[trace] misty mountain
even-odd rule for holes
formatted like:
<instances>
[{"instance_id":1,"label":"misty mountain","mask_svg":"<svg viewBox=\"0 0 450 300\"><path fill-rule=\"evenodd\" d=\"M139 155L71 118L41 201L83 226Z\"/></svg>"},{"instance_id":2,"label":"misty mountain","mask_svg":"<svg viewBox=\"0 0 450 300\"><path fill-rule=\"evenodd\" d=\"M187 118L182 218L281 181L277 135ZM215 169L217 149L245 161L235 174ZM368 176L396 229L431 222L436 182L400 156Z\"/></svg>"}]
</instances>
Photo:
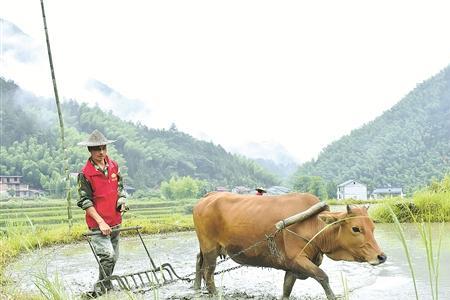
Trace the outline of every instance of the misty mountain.
<instances>
[{"instance_id":1,"label":"misty mountain","mask_svg":"<svg viewBox=\"0 0 450 300\"><path fill-rule=\"evenodd\" d=\"M4 61L13 59L19 62L24 63L31 63L36 61L42 58L43 54L39 46L31 37L26 34L18 27L14 24L4 19L0 18L0 22L2 29L2 54Z\"/></svg>"},{"instance_id":2,"label":"misty mountain","mask_svg":"<svg viewBox=\"0 0 450 300\"><path fill-rule=\"evenodd\" d=\"M65 127L65 138L68 152L70 172L78 172L84 164L88 156L87 148L76 146L77 142L85 139L94 129L98 129L110 139L118 140L108 148L109 153L120 164L129 184L137 188L157 188L162 181L166 181L173 177L189 176L207 181L212 185L223 185L227 186L244 185L252 187L259 185L269 186L278 183L277 179L252 161L243 157L228 153L219 145L194 139L189 135L175 129L169 130L153 129L121 119L110 112L106 112L98 107L90 107L72 100L62 104ZM2 138L0 142L2 157L0 164L0 174L5 175L23 175L24 182L41 189L48 187L63 189L63 165L64 159L60 150L58 118L51 100L34 96L30 93L24 91L13 82L0 79L1 102L0 113L2 124L0 133Z\"/></svg>"},{"instance_id":3,"label":"misty mountain","mask_svg":"<svg viewBox=\"0 0 450 300\"><path fill-rule=\"evenodd\" d=\"M108 110L112 110L115 114L123 119L128 120L136 120L136 116L139 114L147 115L148 116L151 112L144 102L138 99L133 99L125 96L108 85L107 84L95 79L90 79L86 81L85 87L87 91L89 91L92 98L98 103L102 103Z\"/></svg>"},{"instance_id":4,"label":"misty mountain","mask_svg":"<svg viewBox=\"0 0 450 300\"><path fill-rule=\"evenodd\" d=\"M316 160L312 160L301 165L295 174L299 176L320 176L329 182L340 183L352 179L368 185L369 190L378 187L402 187L410 192L429 183L433 178L440 179L450 170L450 65L439 73L428 80L420 84L393 107L374 120L355 130L323 149Z\"/></svg>"},{"instance_id":5,"label":"misty mountain","mask_svg":"<svg viewBox=\"0 0 450 300\"><path fill-rule=\"evenodd\" d=\"M266 159L259 158L255 158L257 159L254 159L260 166L284 180L288 179L298 168L298 164L294 163L295 162L289 163L276 163L275 161Z\"/></svg>"},{"instance_id":6,"label":"misty mountain","mask_svg":"<svg viewBox=\"0 0 450 300\"><path fill-rule=\"evenodd\" d=\"M0 75L5 78L21 83L22 90L30 90L34 93L35 82L35 78L29 78L31 74L42 75L43 68L48 69L48 59L46 49L44 43L39 43L21 30L18 26L6 20L0 19L2 27L2 42L3 56L5 63L5 68ZM79 78L68 85L77 91L77 95L66 96L70 93L66 90L60 90L60 94L61 98L74 98L81 97L76 100L95 104L102 107L105 110L111 110L118 116L126 120L139 120L146 119L152 112L145 103L139 99L134 99L124 95L104 82L97 79L92 79ZM21 73L16 71L21 69Z\"/></svg>"},{"instance_id":7,"label":"misty mountain","mask_svg":"<svg viewBox=\"0 0 450 300\"><path fill-rule=\"evenodd\" d=\"M252 142L241 145L229 147L227 148L233 153L238 153L255 160L260 165L272 173L276 174L281 178L286 179L295 172L298 167L298 164L296 160L281 144L270 142Z\"/></svg>"},{"instance_id":8,"label":"misty mountain","mask_svg":"<svg viewBox=\"0 0 450 300\"><path fill-rule=\"evenodd\" d=\"M0 75L7 79L20 83L21 91L28 90L36 92L36 81L35 77L29 78L30 74L42 75L42 68L48 68L48 59L44 43L38 43L14 24L6 20L0 19L3 29L2 45L4 57L9 66ZM117 116L126 121L140 122L150 126L151 118L153 112L150 106L141 99L130 98L107 83L95 78L80 78L71 82L77 95L72 95L66 90L60 89L60 98L74 99L79 102L97 105L105 111L111 111ZM285 177L290 174L295 161L281 145L272 145L268 143L254 143L233 148L227 147L227 150L236 153L252 158L264 159L260 164L281 177ZM38 84L40 88L44 84ZM18 70L23 70L19 74Z\"/></svg>"}]
</instances>

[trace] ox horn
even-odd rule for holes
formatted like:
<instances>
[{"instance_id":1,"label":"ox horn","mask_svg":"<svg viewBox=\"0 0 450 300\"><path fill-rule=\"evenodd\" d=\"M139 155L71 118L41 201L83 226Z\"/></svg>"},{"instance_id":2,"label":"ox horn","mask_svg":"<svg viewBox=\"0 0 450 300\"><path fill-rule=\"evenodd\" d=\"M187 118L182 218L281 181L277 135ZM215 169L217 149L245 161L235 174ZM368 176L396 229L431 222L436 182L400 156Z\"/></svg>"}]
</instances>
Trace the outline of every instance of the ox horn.
<instances>
[{"instance_id":1,"label":"ox horn","mask_svg":"<svg viewBox=\"0 0 450 300\"><path fill-rule=\"evenodd\" d=\"M349 205L346 206L347 212L349 215L351 212L351 206Z\"/></svg>"}]
</instances>

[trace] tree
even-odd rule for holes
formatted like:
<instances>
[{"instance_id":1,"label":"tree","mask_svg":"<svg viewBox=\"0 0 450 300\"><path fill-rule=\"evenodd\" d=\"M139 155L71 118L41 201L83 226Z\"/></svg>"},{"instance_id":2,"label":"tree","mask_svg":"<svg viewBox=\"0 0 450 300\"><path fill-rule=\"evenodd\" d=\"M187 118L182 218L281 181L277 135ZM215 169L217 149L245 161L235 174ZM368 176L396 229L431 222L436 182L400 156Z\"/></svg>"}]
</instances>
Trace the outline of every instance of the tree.
<instances>
[{"instance_id":1,"label":"tree","mask_svg":"<svg viewBox=\"0 0 450 300\"><path fill-rule=\"evenodd\" d=\"M166 199L170 200L190 198L194 198L198 197L200 193L204 191L206 185L208 184L202 180L194 179L188 176L179 178L173 177L167 182L166 181L162 182L160 188L162 196Z\"/></svg>"},{"instance_id":2,"label":"tree","mask_svg":"<svg viewBox=\"0 0 450 300\"><path fill-rule=\"evenodd\" d=\"M300 192L307 192L315 195L322 200L328 199L327 185L325 181L321 177L317 176L296 176L292 181L292 190Z\"/></svg>"}]
</instances>

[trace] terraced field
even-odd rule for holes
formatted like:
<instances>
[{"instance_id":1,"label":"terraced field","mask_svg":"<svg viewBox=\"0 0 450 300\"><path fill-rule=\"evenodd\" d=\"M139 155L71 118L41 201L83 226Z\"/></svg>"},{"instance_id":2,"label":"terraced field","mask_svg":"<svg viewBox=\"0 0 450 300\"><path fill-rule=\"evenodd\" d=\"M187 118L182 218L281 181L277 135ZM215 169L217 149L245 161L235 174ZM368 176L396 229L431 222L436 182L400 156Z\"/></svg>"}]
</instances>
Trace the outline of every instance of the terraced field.
<instances>
[{"instance_id":1,"label":"terraced field","mask_svg":"<svg viewBox=\"0 0 450 300\"><path fill-rule=\"evenodd\" d=\"M67 223L67 206L65 200L18 200L16 199L0 203L0 229L13 226L15 227L26 226L48 226ZM147 200L130 200L126 203L131 209L124 214L124 220L137 218L152 220L156 221L168 216L185 215L190 214L193 205L198 199L188 199L180 201L166 201L154 198ZM73 200L72 211L73 223L84 223L84 211L75 205Z\"/></svg>"}]
</instances>

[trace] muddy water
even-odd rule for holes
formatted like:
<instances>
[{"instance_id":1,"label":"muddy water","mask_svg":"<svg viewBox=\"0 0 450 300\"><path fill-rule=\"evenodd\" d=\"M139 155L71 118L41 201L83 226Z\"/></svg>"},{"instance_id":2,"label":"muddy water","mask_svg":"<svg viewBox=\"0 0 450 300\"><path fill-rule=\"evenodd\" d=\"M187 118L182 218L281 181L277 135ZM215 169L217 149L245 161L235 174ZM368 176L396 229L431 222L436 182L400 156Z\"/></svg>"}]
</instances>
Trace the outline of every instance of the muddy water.
<instances>
[{"instance_id":1,"label":"muddy water","mask_svg":"<svg viewBox=\"0 0 450 300\"><path fill-rule=\"evenodd\" d=\"M331 286L337 295L343 293L342 277L346 281L350 292L350 299L387 299L404 300L415 299L414 287L406 257L394 226L390 224L376 224L376 238L388 257L386 264L374 267L363 263L336 262L326 258L321 267L329 275ZM43 273L50 278L58 277L71 294L78 295L83 291L90 289L97 276L96 262L86 242L73 245L59 246L32 252L24 255L16 262L10 265L7 273L17 282L16 287L24 290L35 289L33 282L36 276ZM216 284L225 299L278 299L281 293L284 273L277 270L246 267L216 276ZM145 236L144 240L156 264L170 262L179 275L185 275L195 271L195 258L198 247L194 231L172 234ZM419 299L432 299L425 251L418 232L414 225L405 225L405 231L415 270ZM121 242L121 255L115 273L120 275L150 268L149 262L142 245L137 238L123 238ZM203 294L196 293L192 288L192 284L179 281L142 296L145 299L204 299ZM439 281L439 299L449 299L450 289L450 270L448 262L450 261L450 224L445 224L440 261L441 265ZM308 279L303 281L297 280L292 293L293 299L326 299L323 289L315 280ZM219 266L217 270L235 266L233 262L228 261ZM439 229L439 224L432 227L436 233Z\"/></svg>"}]
</instances>

